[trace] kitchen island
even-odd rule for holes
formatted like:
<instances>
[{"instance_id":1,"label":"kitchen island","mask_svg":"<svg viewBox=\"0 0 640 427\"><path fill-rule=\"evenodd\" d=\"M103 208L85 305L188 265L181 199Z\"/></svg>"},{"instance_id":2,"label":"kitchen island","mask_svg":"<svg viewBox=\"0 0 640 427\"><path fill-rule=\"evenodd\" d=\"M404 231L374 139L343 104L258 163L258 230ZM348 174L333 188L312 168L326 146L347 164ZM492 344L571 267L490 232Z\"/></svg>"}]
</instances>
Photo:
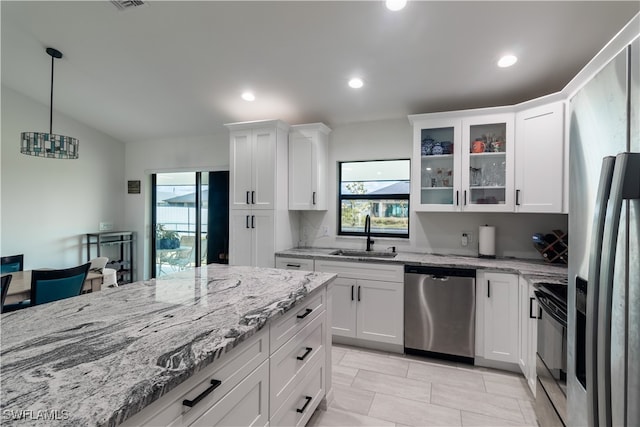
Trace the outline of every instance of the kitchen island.
<instances>
[{"instance_id":1,"label":"kitchen island","mask_svg":"<svg viewBox=\"0 0 640 427\"><path fill-rule=\"evenodd\" d=\"M46 425L113 426L122 423L188 380L218 363L234 358L236 347L246 345L256 334L265 336L265 329L297 312L308 301L322 295L323 306L330 314L330 293L326 290L336 275L330 274L216 265L184 271L161 279L140 282L5 314L1 317L1 365L0 369L2 425ZM329 358L325 363L330 366L330 341L322 340ZM324 390L329 392L330 382Z\"/></svg>"}]
</instances>

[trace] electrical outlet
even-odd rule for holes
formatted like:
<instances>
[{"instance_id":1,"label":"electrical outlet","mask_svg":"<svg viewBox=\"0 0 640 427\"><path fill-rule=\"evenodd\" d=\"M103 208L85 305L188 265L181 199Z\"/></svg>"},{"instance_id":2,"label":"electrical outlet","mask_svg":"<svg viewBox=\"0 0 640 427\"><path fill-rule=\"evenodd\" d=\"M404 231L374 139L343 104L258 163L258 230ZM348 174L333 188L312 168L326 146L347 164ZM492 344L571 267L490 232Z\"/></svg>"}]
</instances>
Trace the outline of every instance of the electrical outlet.
<instances>
[{"instance_id":1,"label":"electrical outlet","mask_svg":"<svg viewBox=\"0 0 640 427\"><path fill-rule=\"evenodd\" d=\"M461 240L461 244L464 248L465 247L467 246L469 242L468 241L468 236L467 234L463 232L462 235Z\"/></svg>"},{"instance_id":2,"label":"electrical outlet","mask_svg":"<svg viewBox=\"0 0 640 427\"><path fill-rule=\"evenodd\" d=\"M462 231L462 235L463 237L466 236L466 244L462 243L462 246L466 246L473 243L474 241L474 236L473 232L469 231Z\"/></svg>"},{"instance_id":3,"label":"electrical outlet","mask_svg":"<svg viewBox=\"0 0 640 427\"><path fill-rule=\"evenodd\" d=\"M329 235L329 227L327 226L322 226L321 229L321 237L328 237Z\"/></svg>"}]
</instances>

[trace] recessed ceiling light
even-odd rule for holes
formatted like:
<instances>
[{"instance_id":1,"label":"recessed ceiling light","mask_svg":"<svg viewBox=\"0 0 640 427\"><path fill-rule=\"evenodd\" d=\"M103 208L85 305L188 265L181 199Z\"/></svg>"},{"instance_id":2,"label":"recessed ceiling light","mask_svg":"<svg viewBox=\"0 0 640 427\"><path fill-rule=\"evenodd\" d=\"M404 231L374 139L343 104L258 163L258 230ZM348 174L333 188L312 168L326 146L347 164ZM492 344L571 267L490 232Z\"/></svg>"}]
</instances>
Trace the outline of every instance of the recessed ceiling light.
<instances>
[{"instance_id":1,"label":"recessed ceiling light","mask_svg":"<svg viewBox=\"0 0 640 427\"><path fill-rule=\"evenodd\" d=\"M362 87L363 86L363 82L362 79L358 78L352 78L348 83L351 88L357 89Z\"/></svg>"},{"instance_id":2,"label":"recessed ceiling light","mask_svg":"<svg viewBox=\"0 0 640 427\"><path fill-rule=\"evenodd\" d=\"M402 9L406 6L407 0L386 0L386 6L389 10L394 11L398 11Z\"/></svg>"},{"instance_id":3,"label":"recessed ceiling light","mask_svg":"<svg viewBox=\"0 0 640 427\"><path fill-rule=\"evenodd\" d=\"M255 96L252 92L246 91L248 92L244 92L241 96L245 101L250 101L250 102L255 100Z\"/></svg>"},{"instance_id":4,"label":"recessed ceiling light","mask_svg":"<svg viewBox=\"0 0 640 427\"><path fill-rule=\"evenodd\" d=\"M502 68L510 67L516 63L518 59L516 56L510 55L505 55L498 61L497 65Z\"/></svg>"}]
</instances>

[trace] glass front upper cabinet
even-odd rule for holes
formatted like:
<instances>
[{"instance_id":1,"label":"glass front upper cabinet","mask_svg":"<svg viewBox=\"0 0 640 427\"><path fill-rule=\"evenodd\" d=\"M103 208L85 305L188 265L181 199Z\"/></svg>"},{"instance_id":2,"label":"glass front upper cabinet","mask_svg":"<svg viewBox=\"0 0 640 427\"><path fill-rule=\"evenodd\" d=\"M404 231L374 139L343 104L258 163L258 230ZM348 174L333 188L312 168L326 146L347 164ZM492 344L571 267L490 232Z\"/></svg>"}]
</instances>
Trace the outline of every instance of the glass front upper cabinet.
<instances>
[{"instance_id":1,"label":"glass front upper cabinet","mask_svg":"<svg viewBox=\"0 0 640 427\"><path fill-rule=\"evenodd\" d=\"M419 161L415 162L413 178L414 202L416 210L433 211L451 211L456 209L460 202L459 180L460 156L460 125L453 121L428 121L415 123L414 132L414 159ZM416 196L419 200L415 200Z\"/></svg>"},{"instance_id":2,"label":"glass front upper cabinet","mask_svg":"<svg viewBox=\"0 0 640 427\"><path fill-rule=\"evenodd\" d=\"M480 211L512 211L513 204L513 114L505 114L493 116L471 118L463 121L463 135L465 154L463 161L465 173L463 177L464 197L464 209Z\"/></svg>"}]
</instances>

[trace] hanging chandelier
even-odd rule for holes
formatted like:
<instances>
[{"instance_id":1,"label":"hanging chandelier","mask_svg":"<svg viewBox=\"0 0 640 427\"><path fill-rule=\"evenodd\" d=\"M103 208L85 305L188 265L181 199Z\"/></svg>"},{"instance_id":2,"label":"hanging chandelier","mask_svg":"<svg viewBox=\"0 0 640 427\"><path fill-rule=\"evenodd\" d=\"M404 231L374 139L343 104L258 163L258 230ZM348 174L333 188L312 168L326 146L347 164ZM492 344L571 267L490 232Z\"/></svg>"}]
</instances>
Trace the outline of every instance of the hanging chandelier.
<instances>
[{"instance_id":1,"label":"hanging chandelier","mask_svg":"<svg viewBox=\"0 0 640 427\"><path fill-rule=\"evenodd\" d=\"M63 57L61 52L53 48L46 48L46 53L51 56L51 81L50 104L50 126L49 133L37 132L22 132L20 152L23 154L47 158L70 159L78 159L79 140L72 137L55 134L52 131L53 95L54 60Z\"/></svg>"}]
</instances>

